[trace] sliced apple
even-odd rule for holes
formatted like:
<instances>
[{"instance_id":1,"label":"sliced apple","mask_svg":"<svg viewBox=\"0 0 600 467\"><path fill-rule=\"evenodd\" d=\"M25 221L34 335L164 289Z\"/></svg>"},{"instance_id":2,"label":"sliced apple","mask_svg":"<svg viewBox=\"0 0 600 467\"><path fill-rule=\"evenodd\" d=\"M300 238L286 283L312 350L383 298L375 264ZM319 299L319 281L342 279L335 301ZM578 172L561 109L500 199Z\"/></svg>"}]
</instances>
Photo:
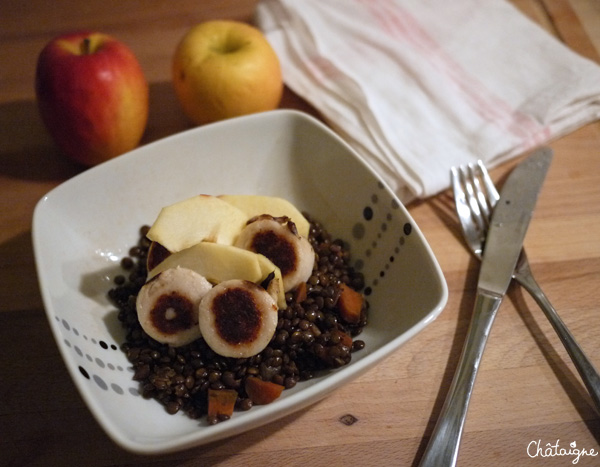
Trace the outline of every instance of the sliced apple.
<instances>
[{"instance_id":1,"label":"sliced apple","mask_svg":"<svg viewBox=\"0 0 600 467\"><path fill-rule=\"evenodd\" d=\"M148 232L147 237L152 241L159 243L172 253L178 252L202 242L211 242L232 245L248 219L247 214L232 204L213 195L199 195L162 208L156 220Z\"/></svg>"},{"instance_id":2,"label":"sliced apple","mask_svg":"<svg viewBox=\"0 0 600 467\"><path fill-rule=\"evenodd\" d=\"M277 197L258 195L220 195L219 198L229 203L244 212L248 219L263 214L268 214L274 217L280 217L285 216L289 217L296 226L298 232L301 236L308 237L310 226L309 222L293 204L285 199Z\"/></svg>"},{"instance_id":3,"label":"sliced apple","mask_svg":"<svg viewBox=\"0 0 600 467\"><path fill-rule=\"evenodd\" d=\"M263 277L263 272L256 254L233 246L207 242L202 242L170 255L148 273L148 280L163 271L177 266L190 269L205 277L212 283L218 283L225 280L242 278L254 282L261 281Z\"/></svg>"},{"instance_id":4,"label":"sliced apple","mask_svg":"<svg viewBox=\"0 0 600 467\"><path fill-rule=\"evenodd\" d=\"M214 284L233 279L243 279L259 284L263 282L270 274L275 273L272 282L267 289L276 301L279 307L285 308L286 304L283 289L283 284L280 269L264 256L253 252L229 245L206 242L201 242L191 247L168 256L148 273L148 281L164 270L178 267L190 269L203 276Z\"/></svg>"}]
</instances>

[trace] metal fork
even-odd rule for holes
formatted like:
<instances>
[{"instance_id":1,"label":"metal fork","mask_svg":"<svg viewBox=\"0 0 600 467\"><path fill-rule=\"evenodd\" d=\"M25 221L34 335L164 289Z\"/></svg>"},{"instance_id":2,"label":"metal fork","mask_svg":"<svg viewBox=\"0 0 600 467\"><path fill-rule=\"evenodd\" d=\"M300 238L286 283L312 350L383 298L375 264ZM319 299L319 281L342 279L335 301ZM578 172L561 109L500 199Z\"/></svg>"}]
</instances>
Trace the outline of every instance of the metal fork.
<instances>
[{"instance_id":1,"label":"metal fork","mask_svg":"<svg viewBox=\"0 0 600 467\"><path fill-rule=\"evenodd\" d=\"M467 244L476 257L481 259L490 218L493 209L500 197L483 163L479 161L475 164L471 164L451 168L451 178L455 201L456 209ZM557 312L534 278L524 249L523 249L512 277L528 291L541 308L553 327L571 358L599 413L600 413L600 376L559 316Z\"/></svg>"}]
</instances>

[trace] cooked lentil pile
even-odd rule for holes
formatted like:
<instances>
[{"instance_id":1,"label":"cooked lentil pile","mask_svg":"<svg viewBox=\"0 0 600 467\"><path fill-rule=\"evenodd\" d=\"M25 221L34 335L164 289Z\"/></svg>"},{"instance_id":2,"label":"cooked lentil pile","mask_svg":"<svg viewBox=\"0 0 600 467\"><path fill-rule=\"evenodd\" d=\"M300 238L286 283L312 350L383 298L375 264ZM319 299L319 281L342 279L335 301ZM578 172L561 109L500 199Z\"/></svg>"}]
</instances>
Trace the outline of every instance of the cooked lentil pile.
<instances>
[{"instance_id":1,"label":"cooked lentil pile","mask_svg":"<svg viewBox=\"0 0 600 467\"><path fill-rule=\"evenodd\" d=\"M277 329L269 345L261 352L253 357L238 359L219 356L211 350L202 338L182 347L173 347L155 341L143 331L138 321L136 309L137 294L147 279L146 259L150 242L146 237L149 227L141 227L139 241L120 262L123 272L114 278L114 286L107 295L119 310L118 317L126 329L126 342L121 346L134 370L133 379L139 382L142 396L158 400L171 415L183 410L193 419L207 416L208 390L233 389L237 391L236 410L249 410L253 405L244 388L245 379L252 376L290 388L322 371L338 368L351 362L351 353L364 348L364 341L354 338L360 334L367 322L368 301L364 301L359 322L354 324L344 322L336 306L343 283L358 291L363 290L364 276L349 265L349 252L343 241L333 238L320 223L307 216L311 225L309 238L316 255L315 267L305 286L286 294L287 309L279 309ZM207 423L213 424L228 418L210 416ZM350 346L347 336L353 337Z\"/></svg>"}]
</instances>

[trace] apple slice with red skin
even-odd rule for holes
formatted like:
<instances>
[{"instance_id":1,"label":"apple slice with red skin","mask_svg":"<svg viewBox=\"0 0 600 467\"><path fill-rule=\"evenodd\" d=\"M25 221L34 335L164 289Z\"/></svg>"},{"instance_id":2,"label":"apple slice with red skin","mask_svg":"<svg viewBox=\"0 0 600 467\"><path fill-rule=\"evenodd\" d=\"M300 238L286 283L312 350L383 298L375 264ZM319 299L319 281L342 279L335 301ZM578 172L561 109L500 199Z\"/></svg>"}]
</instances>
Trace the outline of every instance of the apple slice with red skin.
<instances>
[{"instance_id":1,"label":"apple slice with red skin","mask_svg":"<svg viewBox=\"0 0 600 467\"><path fill-rule=\"evenodd\" d=\"M151 242L148 250L146 264L147 262L147 270L150 271L157 266L169 256L171 255L171 252L158 242Z\"/></svg>"}]
</instances>

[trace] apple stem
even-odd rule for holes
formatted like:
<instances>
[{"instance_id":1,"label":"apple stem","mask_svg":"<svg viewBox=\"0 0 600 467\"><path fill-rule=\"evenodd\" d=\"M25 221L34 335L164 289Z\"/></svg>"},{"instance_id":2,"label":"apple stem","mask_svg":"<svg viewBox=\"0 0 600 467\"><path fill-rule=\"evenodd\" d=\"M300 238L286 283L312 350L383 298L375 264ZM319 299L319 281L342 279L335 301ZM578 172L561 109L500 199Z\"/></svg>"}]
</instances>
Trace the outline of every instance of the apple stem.
<instances>
[{"instance_id":1,"label":"apple stem","mask_svg":"<svg viewBox=\"0 0 600 467\"><path fill-rule=\"evenodd\" d=\"M81 48L81 51L83 55L89 55L91 52L91 41L89 37L87 37L83 39L83 40Z\"/></svg>"}]
</instances>

